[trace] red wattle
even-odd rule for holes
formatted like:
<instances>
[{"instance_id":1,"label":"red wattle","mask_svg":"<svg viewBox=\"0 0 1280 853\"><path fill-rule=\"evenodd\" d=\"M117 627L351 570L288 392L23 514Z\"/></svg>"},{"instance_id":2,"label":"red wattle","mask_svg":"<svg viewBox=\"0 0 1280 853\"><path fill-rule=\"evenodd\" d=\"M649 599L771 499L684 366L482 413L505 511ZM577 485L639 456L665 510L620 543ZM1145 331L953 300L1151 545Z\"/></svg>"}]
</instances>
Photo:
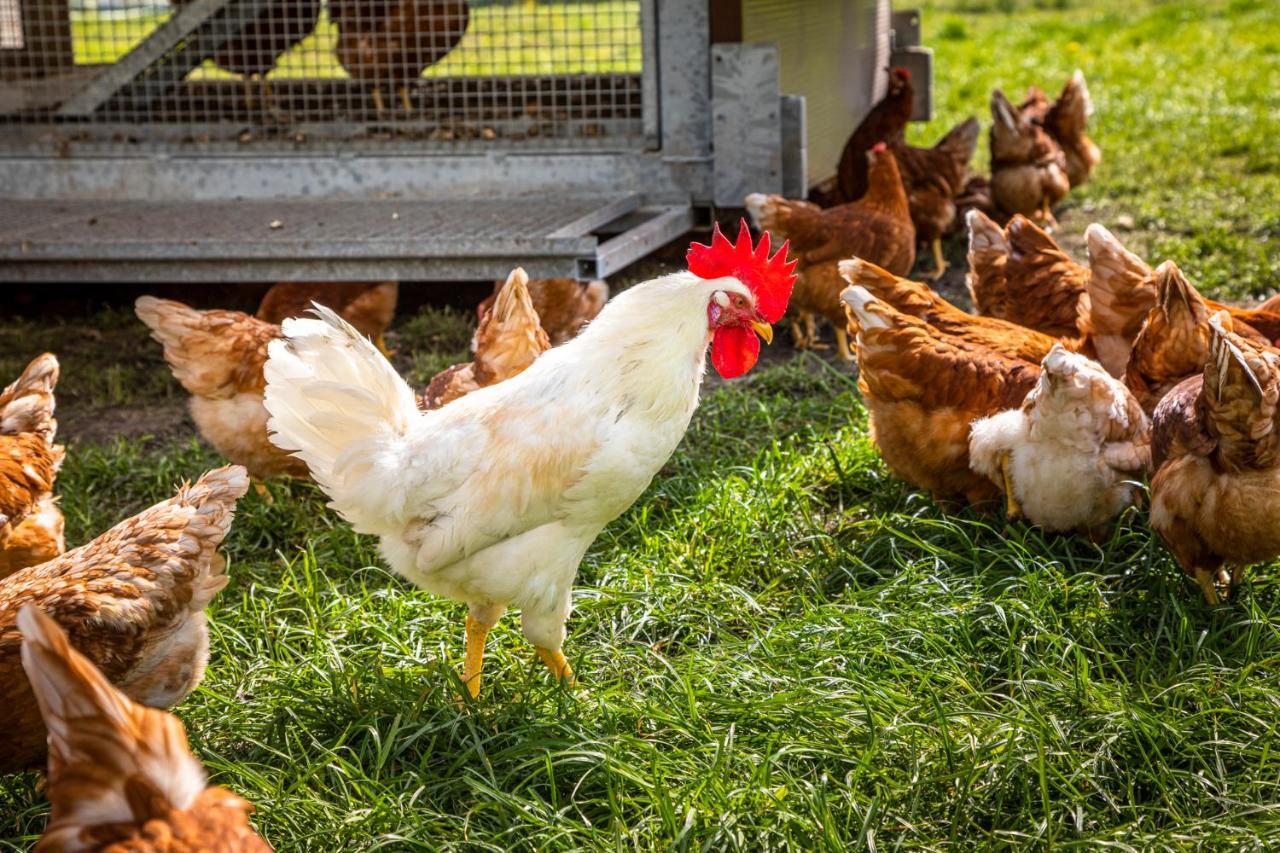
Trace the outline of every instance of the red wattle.
<instances>
[{"instance_id":1,"label":"red wattle","mask_svg":"<svg viewBox=\"0 0 1280 853\"><path fill-rule=\"evenodd\" d=\"M749 371L757 362L760 349L760 342L754 330L743 326L721 326L714 332L711 349L712 364L721 377L729 379L740 377Z\"/></svg>"}]
</instances>

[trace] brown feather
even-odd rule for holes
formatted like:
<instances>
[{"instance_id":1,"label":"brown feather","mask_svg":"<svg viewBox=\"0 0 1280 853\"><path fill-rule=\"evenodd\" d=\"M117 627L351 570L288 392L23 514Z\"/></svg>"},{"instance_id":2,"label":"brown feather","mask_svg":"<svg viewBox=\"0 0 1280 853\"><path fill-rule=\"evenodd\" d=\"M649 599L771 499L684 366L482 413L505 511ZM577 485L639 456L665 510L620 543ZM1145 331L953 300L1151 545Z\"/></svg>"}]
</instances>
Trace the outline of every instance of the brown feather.
<instances>
[{"instance_id":1,"label":"brown feather","mask_svg":"<svg viewBox=\"0 0 1280 853\"><path fill-rule=\"evenodd\" d=\"M6 738L0 749L0 773L38 765L45 756L45 729L19 663L20 636L15 623L20 608L31 603L47 613L69 633L72 644L133 700L163 708L183 699L201 681L208 652L204 608L227 581L217 549L230 527L236 501L249 488L244 469L232 466L207 473L195 485L181 487L177 495L121 523L90 542L51 561L19 571L0 584L0 720Z\"/></svg>"}]
</instances>

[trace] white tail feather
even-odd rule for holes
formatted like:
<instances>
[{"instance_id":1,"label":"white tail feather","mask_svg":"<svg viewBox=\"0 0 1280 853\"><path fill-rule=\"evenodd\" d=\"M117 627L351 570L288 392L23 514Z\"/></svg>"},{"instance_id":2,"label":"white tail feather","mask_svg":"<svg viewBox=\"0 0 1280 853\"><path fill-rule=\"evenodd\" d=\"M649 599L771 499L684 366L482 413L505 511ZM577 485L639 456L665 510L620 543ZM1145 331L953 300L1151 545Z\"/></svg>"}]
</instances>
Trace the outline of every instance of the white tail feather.
<instances>
[{"instance_id":1,"label":"white tail feather","mask_svg":"<svg viewBox=\"0 0 1280 853\"><path fill-rule=\"evenodd\" d=\"M271 417L268 422L272 442L306 462L313 476L333 501L333 507L358 526L369 511L379 514L384 510L367 505L369 497L379 492L367 480L374 475L369 465L352 466L351 460L386 457L399 443L418 413L412 390L370 341L330 309L315 305L316 318L291 318L283 323L284 339L271 342L265 370L266 384L264 403Z\"/></svg>"}]
</instances>

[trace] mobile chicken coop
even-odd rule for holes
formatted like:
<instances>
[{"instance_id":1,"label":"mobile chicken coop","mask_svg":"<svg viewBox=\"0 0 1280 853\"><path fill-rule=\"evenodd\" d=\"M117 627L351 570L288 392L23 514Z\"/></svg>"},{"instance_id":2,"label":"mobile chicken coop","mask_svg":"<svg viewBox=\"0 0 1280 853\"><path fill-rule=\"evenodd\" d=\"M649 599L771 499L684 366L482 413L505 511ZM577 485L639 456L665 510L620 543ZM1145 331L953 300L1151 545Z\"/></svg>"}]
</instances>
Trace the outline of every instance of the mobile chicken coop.
<instances>
[{"instance_id":1,"label":"mobile chicken coop","mask_svg":"<svg viewBox=\"0 0 1280 853\"><path fill-rule=\"evenodd\" d=\"M748 191L783 192L796 197L832 171L845 136L880 94L890 62L913 66L927 112L929 52L918 48L918 19L911 13L892 14L886 0L184 0L0 0L0 281L79 281L465 280L502 277L516 263L538 276L603 277L680 235L708 208L739 205Z\"/></svg>"}]
</instances>

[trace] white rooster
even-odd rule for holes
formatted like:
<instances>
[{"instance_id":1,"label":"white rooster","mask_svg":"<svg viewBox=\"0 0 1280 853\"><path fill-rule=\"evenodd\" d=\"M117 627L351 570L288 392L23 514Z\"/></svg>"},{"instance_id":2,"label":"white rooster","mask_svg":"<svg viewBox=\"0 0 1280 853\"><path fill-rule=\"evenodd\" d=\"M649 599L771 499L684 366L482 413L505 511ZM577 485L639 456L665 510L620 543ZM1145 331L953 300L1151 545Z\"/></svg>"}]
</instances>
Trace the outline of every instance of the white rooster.
<instances>
[{"instance_id":1,"label":"white rooster","mask_svg":"<svg viewBox=\"0 0 1280 853\"><path fill-rule=\"evenodd\" d=\"M688 270L640 284L614 298L578 337L541 355L525 372L429 412L418 412L412 391L375 347L332 311L316 306L317 317L284 321L284 338L270 344L265 399L273 442L304 460L335 508L361 532L380 536L382 552L393 569L431 592L469 604L463 678L473 698L479 693L485 638L508 607L520 608L523 632L554 676L571 682L574 673L561 650L579 561L605 525L626 510L642 493L681 440L697 405L708 345L717 371L727 379L747 373L759 355L758 335L771 341L771 324L783 317L795 278L785 245L770 258L768 235L754 248L744 222L733 245L716 228L711 245L689 247Z\"/></svg>"}]
</instances>

